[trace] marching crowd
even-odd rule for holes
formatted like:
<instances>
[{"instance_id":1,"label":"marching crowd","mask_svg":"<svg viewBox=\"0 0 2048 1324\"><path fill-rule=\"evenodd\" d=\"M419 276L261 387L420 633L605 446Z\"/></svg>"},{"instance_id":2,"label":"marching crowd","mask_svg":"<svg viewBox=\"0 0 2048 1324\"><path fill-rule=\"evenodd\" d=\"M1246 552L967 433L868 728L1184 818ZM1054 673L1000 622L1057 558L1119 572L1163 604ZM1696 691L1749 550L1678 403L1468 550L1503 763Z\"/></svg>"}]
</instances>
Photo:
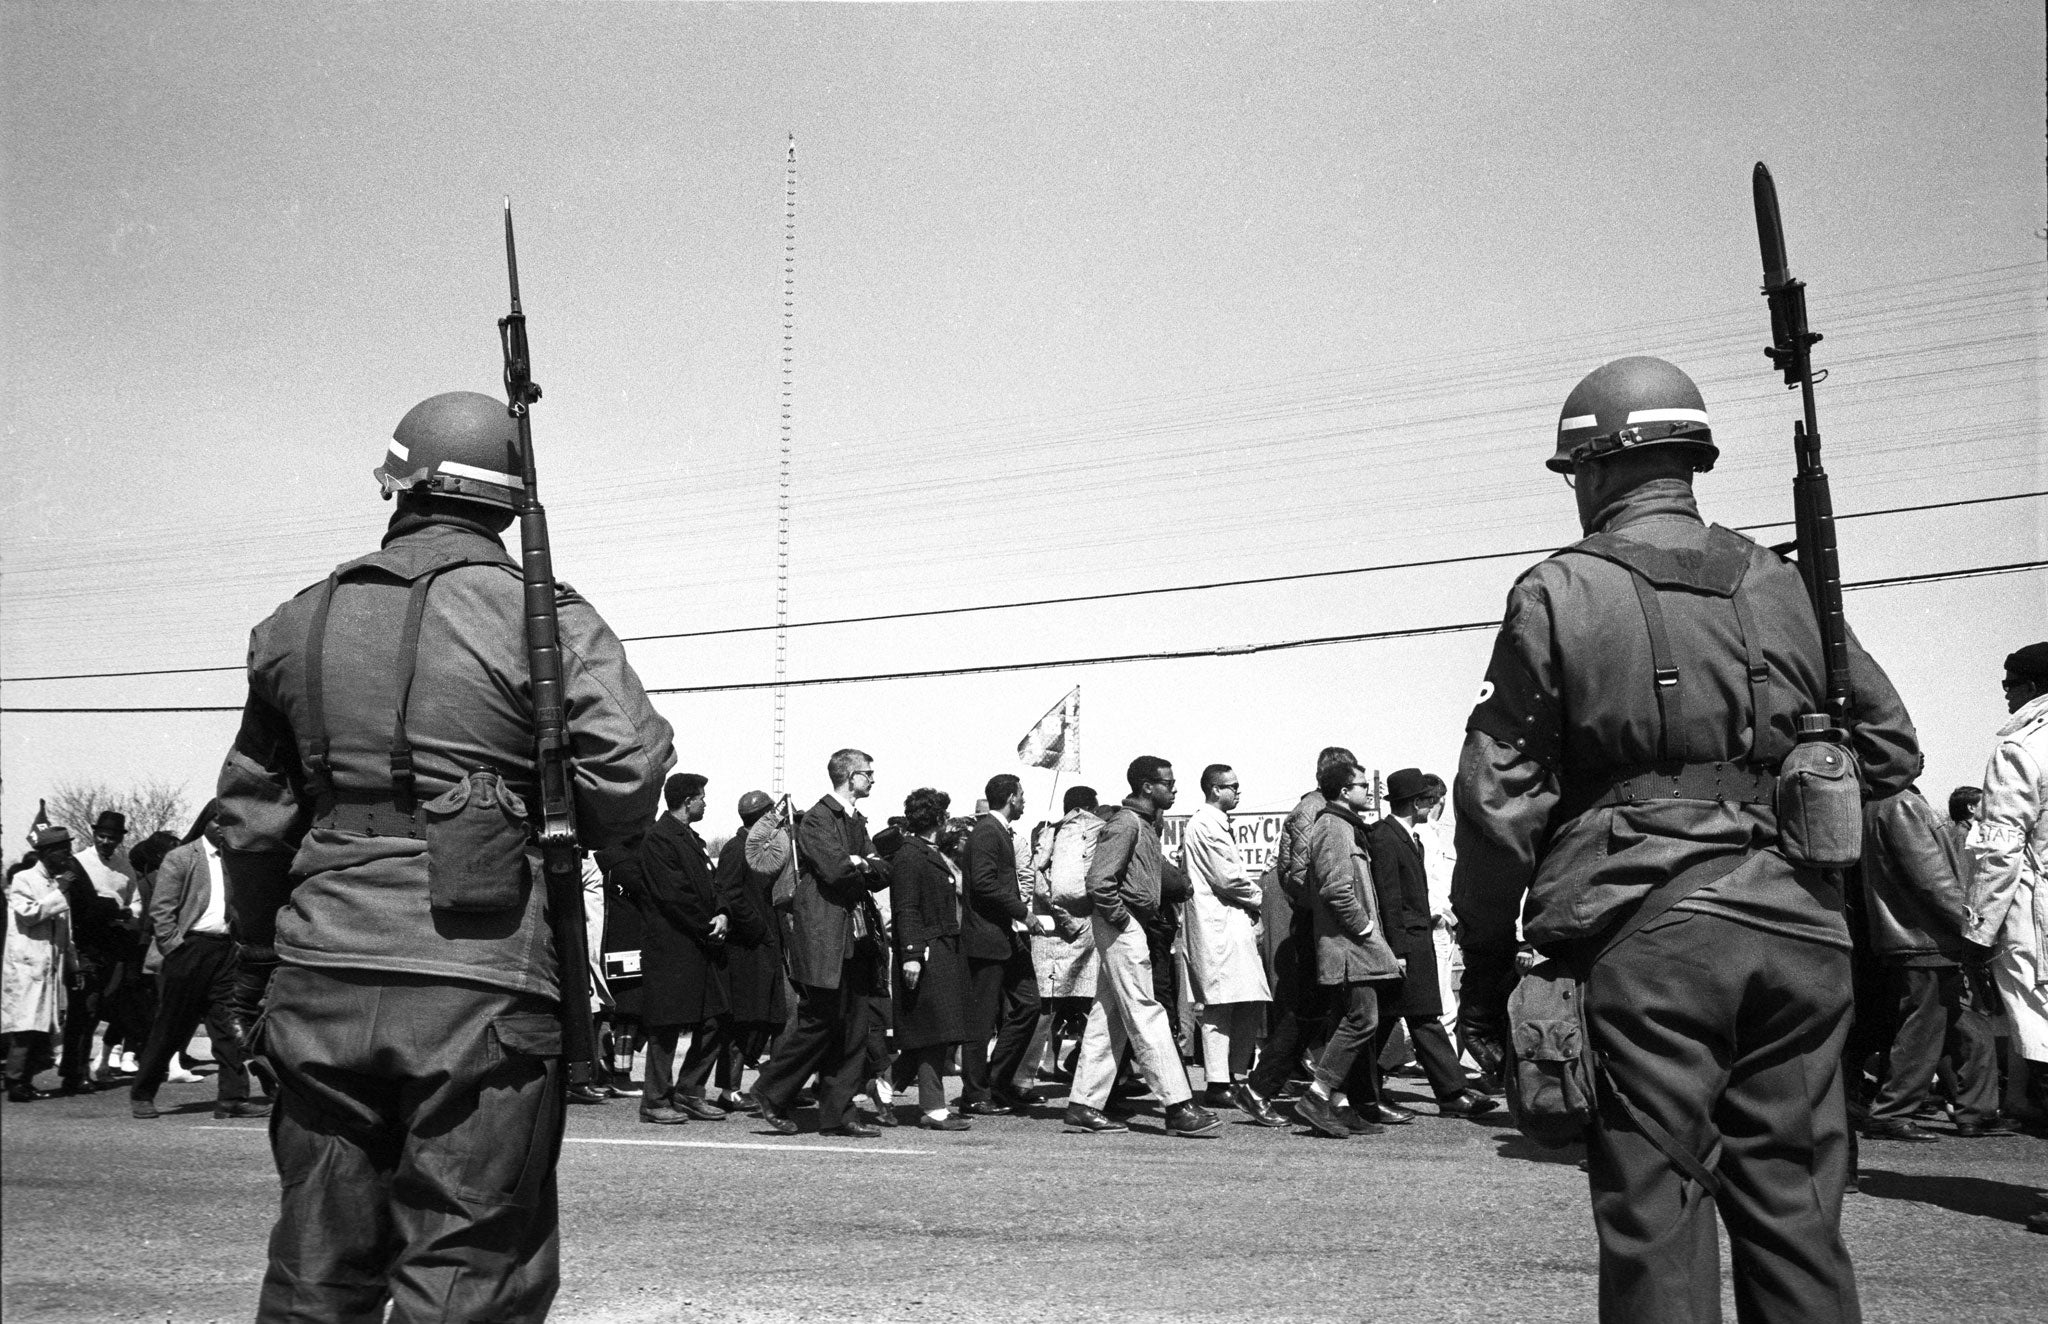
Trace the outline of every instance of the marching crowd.
<instances>
[{"instance_id":1,"label":"marching crowd","mask_svg":"<svg viewBox=\"0 0 2048 1324\"><path fill-rule=\"evenodd\" d=\"M1375 778L1344 748L1320 754L1314 789L1289 813L1271 869L1250 869L1229 820L1242 792L1233 768L1212 763L1198 775L1202 805L1185 820L1177 853L1163 847L1161 827L1183 792L1173 765L1149 756L1129 765L1129 795L1106 805L1085 785L1067 790L1059 819L1022 831L1025 797L1017 775L991 777L973 815L955 815L947 792L921 786L872 835L861 806L877 784L873 759L850 748L830 758L830 791L803 814L757 790L738 799L739 829L714 852L698 831L709 796L705 777L681 772L665 783L666 812L636 845L599 854L586 878L601 1020L613 1061L648 1053L641 1088L628 1089L629 1064L572 1099L638 1096L644 1122L672 1125L751 1112L779 1133L797 1132L796 1106L810 1080L822 1131L872 1138L882 1125L965 1131L974 1115L1029 1114L1041 1092L1067 1098L1062 1121L1075 1132L1122 1131L1121 1103L1150 1093L1174 1136L1215 1136L1221 1107L1261 1126L1287 1127L1275 1101L1291 1101L1296 1119L1340 1139L1412 1122L1417 1114L1388 1098L1381 1071L1413 1054L1445 1115L1478 1116L1498 1107L1462 1066L1447 1029L1455 1006L1449 842L1435 823L1446 792L1442 779L1404 768L1387 781L1387 816L1375 817Z\"/></svg>"}]
</instances>

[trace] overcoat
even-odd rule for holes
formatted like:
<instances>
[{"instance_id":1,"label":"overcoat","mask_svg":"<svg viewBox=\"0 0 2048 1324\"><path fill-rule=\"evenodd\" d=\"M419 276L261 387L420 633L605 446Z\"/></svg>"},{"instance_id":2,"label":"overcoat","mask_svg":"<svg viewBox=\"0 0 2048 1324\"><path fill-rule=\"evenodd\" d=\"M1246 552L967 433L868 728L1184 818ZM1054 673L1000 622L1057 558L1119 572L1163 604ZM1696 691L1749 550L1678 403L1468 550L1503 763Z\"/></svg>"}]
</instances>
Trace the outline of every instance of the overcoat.
<instances>
[{"instance_id":1,"label":"overcoat","mask_svg":"<svg viewBox=\"0 0 2048 1324\"><path fill-rule=\"evenodd\" d=\"M69 908L61 885L40 861L15 874L7 885L4 978L0 978L0 1032L58 1032L66 1000L65 977L73 958L69 924Z\"/></svg>"},{"instance_id":2,"label":"overcoat","mask_svg":"<svg viewBox=\"0 0 2048 1324\"><path fill-rule=\"evenodd\" d=\"M888 867L878 861L857 869L850 860L872 856L865 818L829 792L803 815L796 832L799 866L792 903L792 919L788 958L790 979L797 984L826 989L840 988L847 962L858 954L856 913L868 893L888 887ZM868 976L877 987L848 990L856 994L872 994L879 986L880 966Z\"/></svg>"},{"instance_id":3,"label":"overcoat","mask_svg":"<svg viewBox=\"0 0 2048 1324\"><path fill-rule=\"evenodd\" d=\"M1254 911L1263 899L1257 881L1247 875L1226 815L1214 805L1203 804L1186 824L1183 851L1191 886L1182 939L1193 999L1206 1005L1270 1001L1271 995L1259 942L1259 927Z\"/></svg>"},{"instance_id":4,"label":"overcoat","mask_svg":"<svg viewBox=\"0 0 2048 1324\"><path fill-rule=\"evenodd\" d=\"M783 948L781 923L771 903L775 875L750 868L746 860L748 833L742 831L729 840L720 853L714 879L720 905L728 916L727 972L730 1013L734 1021L772 1024L779 1029L788 1016L786 984L782 968Z\"/></svg>"},{"instance_id":5,"label":"overcoat","mask_svg":"<svg viewBox=\"0 0 2048 1324\"><path fill-rule=\"evenodd\" d=\"M1381 1016L1442 1016L1442 1001L1424 855L1406 824L1390 816L1372 824L1367 833L1376 893L1387 941L1396 956L1407 962L1398 993L1381 1001Z\"/></svg>"},{"instance_id":6,"label":"overcoat","mask_svg":"<svg viewBox=\"0 0 2048 1324\"><path fill-rule=\"evenodd\" d=\"M639 858L644 893L641 1018L649 1026L694 1025L727 1013L728 1004L724 945L711 937L711 923L720 910L703 841L689 825L670 812L658 820L642 841Z\"/></svg>"},{"instance_id":7,"label":"overcoat","mask_svg":"<svg viewBox=\"0 0 2048 1324\"><path fill-rule=\"evenodd\" d=\"M959 870L928 842L915 836L907 838L890 861L890 889L895 939L894 1030L897 1047L905 1049L966 1042L970 1037L968 1008L970 973L961 942L963 877ZM901 976L904 961L920 961L920 979L913 990Z\"/></svg>"},{"instance_id":8,"label":"overcoat","mask_svg":"<svg viewBox=\"0 0 2048 1324\"><path fill-rule=\"evenodd\" d=\"M1383 935L1362 822L1344 805L1329 804L1314 818L1308 841L1307 888L1313 900L1313 929L1318 983L1331 986L1396 978L1400 969Z\"/></svg>"},{"instance_id":9,"label":"overcoat","mask_svg":"<svg viewBox=\"0 0 2048 1324\"><path fill-rule=\"evenodd\" d=\"M1007 824L992 814L984 813L978 817L965 845L966 901L961 921L962 944L968 958L979 961L1006 961L1026 943L1015 924L1028 918L1029 909L1019 885L1015 845Z\"/></svg>"}]
</instances>

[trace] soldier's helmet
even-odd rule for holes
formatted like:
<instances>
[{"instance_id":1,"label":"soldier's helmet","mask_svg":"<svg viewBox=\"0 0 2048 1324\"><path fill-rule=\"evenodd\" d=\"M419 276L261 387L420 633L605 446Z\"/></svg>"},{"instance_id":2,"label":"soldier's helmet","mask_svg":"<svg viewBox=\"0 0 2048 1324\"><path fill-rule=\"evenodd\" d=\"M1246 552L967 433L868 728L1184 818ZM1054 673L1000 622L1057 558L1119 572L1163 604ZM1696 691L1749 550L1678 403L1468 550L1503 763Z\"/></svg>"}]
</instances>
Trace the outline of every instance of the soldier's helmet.
<instances>
[{"instance_id":1,"label":"soldier's helmet","mask_svg":"<svg viewBox=\"0 0 2048 1324\"><path fill-rule=\"evenodd\" d=\"M1568 396L1559 418L1556 452L1545 464L1553 471L1570 474L1579 464L1650 445L1684 445L1692 451L1693 467L1699 471L1710 470L1718 457L1703 397L1690 377L1672 363L1654 357L1634 356L1614 360L1586 376Z\"/></svg>"},{"instance_id":2,"label":"soldier's helmet","mask_svg":"<svg viewBox=\"0 0 2048 1324\"><path fill-rule=\"evenodd\" d=\"M383 463L373 471L387 499L406 491L464 500L517 511L523 487L517 427L504 402L477 392L449 392L428 398L413 407L396 426Z\"/></svg>"}]
</instances>

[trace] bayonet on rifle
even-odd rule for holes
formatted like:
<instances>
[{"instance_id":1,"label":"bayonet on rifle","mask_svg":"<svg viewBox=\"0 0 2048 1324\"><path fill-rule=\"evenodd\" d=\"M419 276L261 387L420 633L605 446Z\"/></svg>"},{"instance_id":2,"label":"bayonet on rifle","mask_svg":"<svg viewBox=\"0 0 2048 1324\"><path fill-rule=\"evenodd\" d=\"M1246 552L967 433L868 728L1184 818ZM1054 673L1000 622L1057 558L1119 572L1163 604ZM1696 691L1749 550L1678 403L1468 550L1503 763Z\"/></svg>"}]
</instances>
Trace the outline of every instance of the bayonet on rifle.
<instances>
[{"instance_id":1,"label":"bayonet on rifle","mask_svg":"<svg viewBox=\"0 0 2048 1324\"><path fill-rule=\"evenodd\" d=\"M550 916L555 936L562 1009L565 1074L569 1085L587 1084L595 1077L595 1046L591 1019L587 938L567 736L555 588L546 515L539 498L530 422L530 405L542 397L530 374L530 358L519 287L512 214L506 199L504 221L511 310L499 323L509 415L516 419L522 487L519 513L525 626L535 730L536 767L540 804L539 838Z\"/></svg>"},{"instance_id":2,"label":"bayonet on rifle","mask_svg":"<svg viewBox=\"0 0 2048 1324\"><path fill-rule=\"evenodd\" d=\"M1846 627L1829 480L1822 463L1814 390L1817 377L1811 365L1811 347L1823 338L1808 328L1804 283L1791 276L1774 182L1765 164L1758 162L1753 173L1753 195L1764 273L1763 293L1770 308L1773 342L1764 352L1784 376L1787 387L1800 389L1804 416L1793 425L1796 468L1794 491L1798 563L1820 629L1826 672L1828 720L1816 724L1802 716L1802 734L1821 739L1826 728L1834 728L1833 739L1841 740L1853 698L1848 676Z\"/></svg>"}]
</instances>

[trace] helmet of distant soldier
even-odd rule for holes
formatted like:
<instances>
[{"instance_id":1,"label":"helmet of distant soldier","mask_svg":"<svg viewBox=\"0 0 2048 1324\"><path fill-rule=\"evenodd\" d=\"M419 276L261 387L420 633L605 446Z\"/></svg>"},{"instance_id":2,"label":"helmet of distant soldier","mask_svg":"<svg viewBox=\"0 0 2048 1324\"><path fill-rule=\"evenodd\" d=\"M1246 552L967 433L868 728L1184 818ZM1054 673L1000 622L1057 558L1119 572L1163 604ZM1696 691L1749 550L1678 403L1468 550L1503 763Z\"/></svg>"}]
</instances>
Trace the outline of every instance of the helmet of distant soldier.
<instances>
[{"instance_id":1,"label":"helmet of distant soldier","mask_svg":"<svg viewBox=\"0 0 2048 1324\"><path fill-rule=\"evenodd\" d=\"M1609 362L1585 377L1570 393L1560 414L1555 454L1545 463L1553 471L1570 474L1578 465L1648 446L1681 445L1690 449L1694 470L1710 471L1719 453L1713 442L1704 400L1692 379L1675 365L1653 356L1631 356Z\"/></svg>"},{"instance_id":2,"label":"helmet of distant soldier","mask_svg":"<svg viewBox=\"0 0 2048 1324\"><path fill-rule=\"evenodd\" d=\"M434 395L411 408L397 425L382 464L372 471L381 484L385 499L407 492L463 500L515 511L520 508L523 485L517 425L504 402L482 393L459 391Z\"/></svg>"}]
</instances>

